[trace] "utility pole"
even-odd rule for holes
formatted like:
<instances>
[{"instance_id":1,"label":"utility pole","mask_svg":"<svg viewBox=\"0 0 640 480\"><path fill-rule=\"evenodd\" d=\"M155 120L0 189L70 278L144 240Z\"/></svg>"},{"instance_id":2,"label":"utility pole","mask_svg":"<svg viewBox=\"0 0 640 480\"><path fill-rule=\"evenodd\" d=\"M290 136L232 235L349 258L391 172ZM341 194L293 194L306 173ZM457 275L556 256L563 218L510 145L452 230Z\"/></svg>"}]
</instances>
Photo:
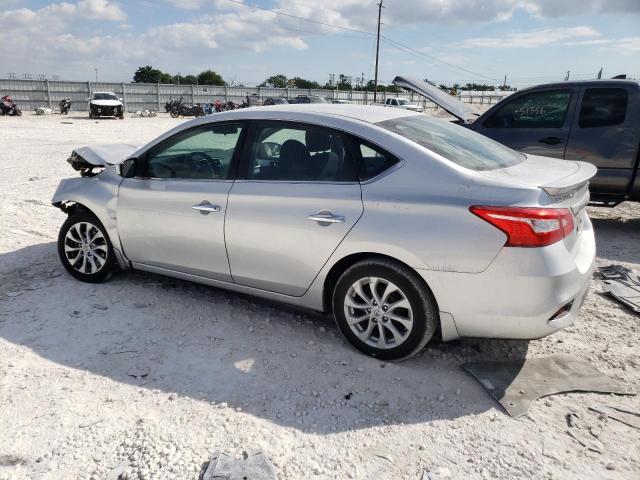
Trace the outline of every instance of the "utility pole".
<instances>
[{"instance_id":1,"label":"utility pole","mask_svg":"<svg viewBox=\"0 0 640 480\"><path fill-rule=\"evenodd\" d=\"M570 71L568 71L566 72L565 81L568 81L570 77Z\"/></svg>"},{"instance_id":2,"label":"utility pole","mask_svg":"<svg viewBox=\"0 0 640 480\"><path fill-rule=\"evenodd\" d=\"M98 67L94 68L95 74L95 80L97 84L98 81L98 68L96 68Z\"/></svg>"},{"instance_id":3,"label":"utility pole","mask_svg":"<svg viewBox=\"0 0 640 480\"><path fill-rule=\"evenodd\" d=\"M603 68L602 66L598 73L597 78L597 79L601 79L602 77Z\"/></svg>"},{"instance_id":4,"label":"utility pole","mask_svg":"<svg viewBox=\"0 0 640 480\"><path fill-rule=\"evenodd\" d=\"M378 72L379 48L380 38L381 16L381 11L383 7L383 0L380 0L380 3L378 5L379 9L378 16L377 32L376 53L375 69L374 90L374 103L376 103L377 99Z\"/></svg>"}]
</instances>

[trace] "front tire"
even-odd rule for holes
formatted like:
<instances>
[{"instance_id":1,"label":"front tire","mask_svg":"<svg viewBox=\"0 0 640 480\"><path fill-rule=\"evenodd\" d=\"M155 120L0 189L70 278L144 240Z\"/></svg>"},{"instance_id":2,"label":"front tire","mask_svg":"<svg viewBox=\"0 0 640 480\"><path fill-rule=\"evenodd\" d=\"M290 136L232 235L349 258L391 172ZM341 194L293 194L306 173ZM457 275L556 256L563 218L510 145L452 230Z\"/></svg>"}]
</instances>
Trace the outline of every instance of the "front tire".
<instances>
[{"instance_id":1,"label":"front tire","mask_svg":"<svg viewBox=\"0 0 640 480\"><path fill-rule=\"evenodd\" d=\"M402 264L384 259L370 259L358 262L344 272L337 282L333 294L333 311L338 326L345 337L355 348L368 355L385 360L407 359L421 352L435 333L439 320L437 305L433 295L414 272Z\"/></svg>"},{"instance_id":2,"label":"front tire","mask_svg":"<svg viewBox=\"0 0 640 480\"><path fill-rule=\"evenodd\" d=\"M86 212L79 212L69 216L60 229L58 239L58 251L60 259L64 267L72 276L81 281L91 283L98 283L106 280L113 272L116 267L116 261L114 251L106 231L102 224L93 214Z\"/></svg>"}]
</instances>

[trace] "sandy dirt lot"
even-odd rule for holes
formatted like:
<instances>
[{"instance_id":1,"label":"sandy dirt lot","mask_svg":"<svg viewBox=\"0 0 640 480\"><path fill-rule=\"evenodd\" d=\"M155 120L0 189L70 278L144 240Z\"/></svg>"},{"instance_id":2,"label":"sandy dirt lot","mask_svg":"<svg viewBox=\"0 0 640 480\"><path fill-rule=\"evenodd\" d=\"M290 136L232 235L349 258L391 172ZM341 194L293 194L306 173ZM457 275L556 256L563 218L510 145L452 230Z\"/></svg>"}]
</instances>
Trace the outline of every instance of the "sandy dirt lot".
<instances>
[{"instance_id":1,"label":"sandy dirt lot","mask_svg":"<svg viewBox=\"0 0 640 480\"><path fill-rule=\"evenodd\" d=\"M72 148L86 144L120 142L142 144L181 121L163 117L92 121L76 111L68 116L0 118L0 324L0 479L197 479L212 452L222 450L239 457L243 450L262 450L270 456L281 479L440 479L458 478L623 479L640 478L640 431L588 410L601 403L640 412L639 397L577 393L558 395L537 401L525 418L510 419L478 383L459 368L463 362L484 359L519 359L562 353L582 358L635 391L640 391L640 319L602 293L602 281L594 280L577 324L553 336L530 342L471 340L431 345L422 355L403 363L386 363L358 354L342 340L335 325L328 318L212 288L138 272L121 273L102 285L75 282L61 267L56 250L57 231L66 216L48 203L60 179L77 175L65 161ZM626 203L615 209L590 209L597 235L599 265L617 263L640 269L640 205ZM577 414L578 426L568 427L566 415ZM584 446L566 431L581 432Z\"/></svg>"}]
</instances>

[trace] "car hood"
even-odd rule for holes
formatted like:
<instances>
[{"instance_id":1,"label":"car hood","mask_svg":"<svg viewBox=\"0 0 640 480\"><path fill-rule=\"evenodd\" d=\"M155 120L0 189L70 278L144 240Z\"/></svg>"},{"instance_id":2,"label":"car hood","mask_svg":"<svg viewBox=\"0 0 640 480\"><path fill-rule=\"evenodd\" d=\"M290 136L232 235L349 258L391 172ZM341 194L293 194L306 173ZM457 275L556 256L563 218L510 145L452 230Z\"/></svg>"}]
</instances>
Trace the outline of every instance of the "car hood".
<instances>
[{"instance_id":1,"label":"car hood","mask_svg":"<svg viewBox=\"0 0 640 480\"><path fill-rule=\"evenodd\" d=\"M98 145L86 146L74 149L68 161L77 169L76 166L106 166L119 164L127 158L138 149L138 146L127 144L111 144L109 145Z\"/></svg>"},{"instance_id":2,"label":"car hood","mask_svg":"<svg viewBox=\"0 0 640 480\"><path fill-rule=\"evenodd\" d=\"M123 104L118 100L91 100L90 103L94 105L101 106L120 106Z\"/></svg>"},{"instance_id":3,"label":"car hood","mask_svg":"<svg viewBox=\"0 0 640 480\"><path fill-rule=\"evenodd\" d=\"M468 104L463 103L455 97L424 81L412 76L396 76L393 81L393 85L413 91L425 97L465 123L472 123L480 114L475 108Z\"/></svg>"}]
</instances>

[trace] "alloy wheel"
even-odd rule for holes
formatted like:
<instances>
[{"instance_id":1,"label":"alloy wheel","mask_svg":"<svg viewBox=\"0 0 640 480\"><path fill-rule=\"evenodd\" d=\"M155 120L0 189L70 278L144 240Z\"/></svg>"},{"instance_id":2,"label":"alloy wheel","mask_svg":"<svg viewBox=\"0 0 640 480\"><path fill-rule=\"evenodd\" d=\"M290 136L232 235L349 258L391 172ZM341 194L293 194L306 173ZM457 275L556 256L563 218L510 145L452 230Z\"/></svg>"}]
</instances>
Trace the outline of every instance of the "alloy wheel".
<instances>
[{"instance_id":1,"label":"alloy wheel","mask_svg":"<svg viewBox=\"0 0 640 480\"><path fill-rule=\"evenodd\" d=\"M73 225L67 230L64 241L64 250L67 260L74 270L84 274L94 274L98 272L103 268L107 261L108 249L106 238L98 227L88 222L78 222Z\"/></svg>"},{"instance_id":2,"label":"alloy wheel","mask_svg":"<svg viewBox=\"0 0 640 480\"><path fill-rule=\"evenodd\" d=\"M396 348L407 339L413 327L413 310L405 293L397 286L384 278L374 277L366 277L358 280L351 285L344 300L344 311L347 323L354 334L363 342L373 347L384 349Z\"/></svg>"}]
</instances>

